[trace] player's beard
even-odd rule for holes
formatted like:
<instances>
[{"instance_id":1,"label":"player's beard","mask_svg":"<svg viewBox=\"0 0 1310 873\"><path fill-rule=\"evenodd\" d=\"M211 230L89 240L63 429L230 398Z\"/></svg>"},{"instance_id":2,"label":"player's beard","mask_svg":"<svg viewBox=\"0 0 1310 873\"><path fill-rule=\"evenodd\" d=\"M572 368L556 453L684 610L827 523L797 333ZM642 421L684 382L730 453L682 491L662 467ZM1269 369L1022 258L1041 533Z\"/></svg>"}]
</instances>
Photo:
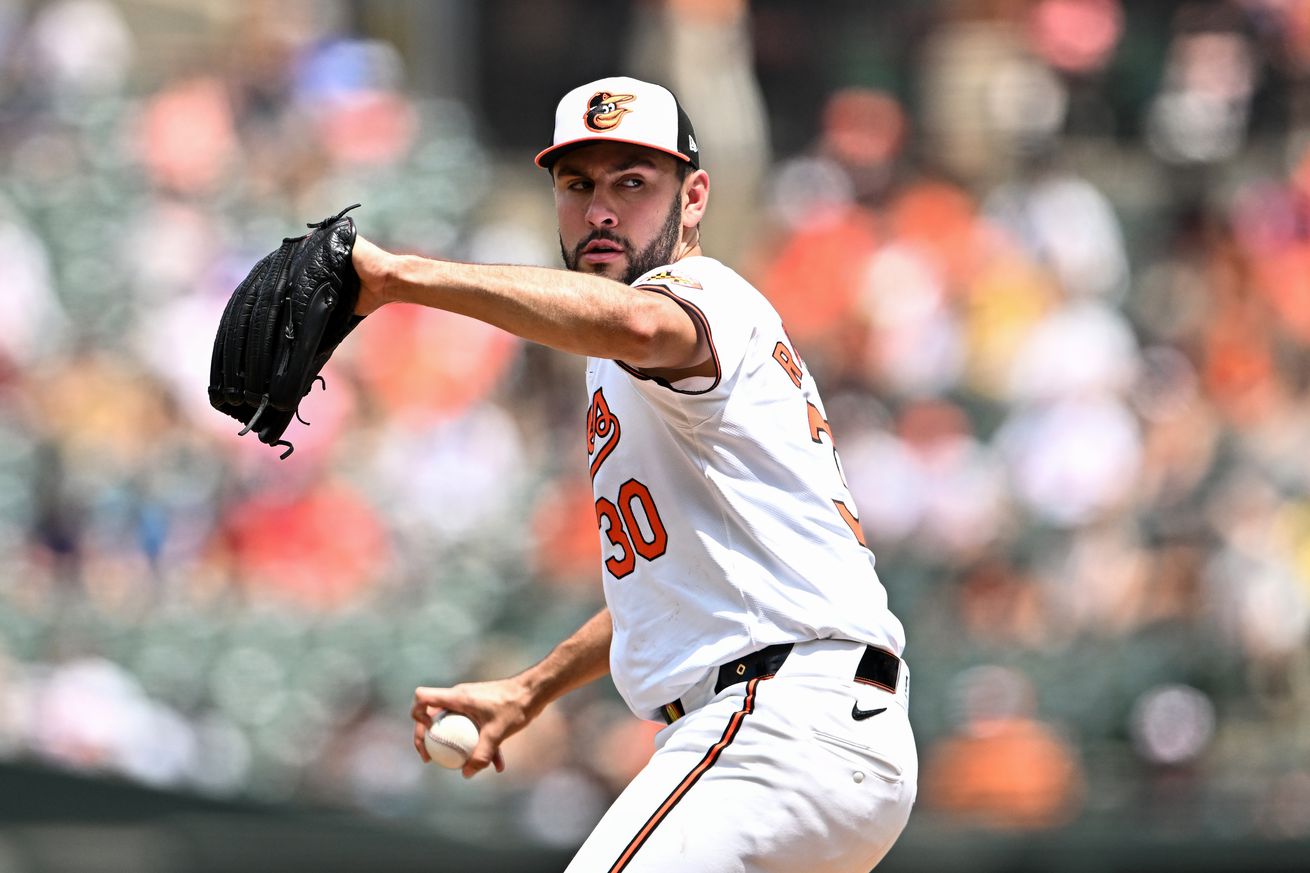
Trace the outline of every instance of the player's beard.
<instances>
[{"instance_id":1,"label":"player's beard","mask_svg":"<svg viewBox=\"0 0 1310 873\"><path fill-rule=\"evenodd\" d=\"M606 229L597 229L580 241L571 253L566 248L561 237L560 243L562 259L569 270L578 271L583 248L592 241L601 240L613 242L621 246L628 259L628 266L623 275L615 278L626 285L653 269L670 263L681 239L681 191L671 205L665 222L660 231L646 248L633 255L633 247L627 238Z\"/></svg>"}]
</instances>

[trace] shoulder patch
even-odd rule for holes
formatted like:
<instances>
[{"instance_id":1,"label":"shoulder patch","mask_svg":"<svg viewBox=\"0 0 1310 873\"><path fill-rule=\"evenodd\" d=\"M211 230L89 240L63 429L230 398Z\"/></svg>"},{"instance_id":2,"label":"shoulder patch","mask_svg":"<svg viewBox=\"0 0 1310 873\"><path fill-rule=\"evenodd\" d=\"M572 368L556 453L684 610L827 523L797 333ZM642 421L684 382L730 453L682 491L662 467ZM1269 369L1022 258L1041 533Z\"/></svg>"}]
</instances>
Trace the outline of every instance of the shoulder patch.
<instances>
[{"instance_id":1,"label":"shoulder patch","mask_svg":"<svg viewBox=\"0 0 1310 873\"><path fill-rule=\"evenodd\" d=\"M645 282L666 282L696 289L702 289L703 287L700 283L694 280L674 273L670 271L662 271L646 278Z\"/></svg>"}]
</instances>

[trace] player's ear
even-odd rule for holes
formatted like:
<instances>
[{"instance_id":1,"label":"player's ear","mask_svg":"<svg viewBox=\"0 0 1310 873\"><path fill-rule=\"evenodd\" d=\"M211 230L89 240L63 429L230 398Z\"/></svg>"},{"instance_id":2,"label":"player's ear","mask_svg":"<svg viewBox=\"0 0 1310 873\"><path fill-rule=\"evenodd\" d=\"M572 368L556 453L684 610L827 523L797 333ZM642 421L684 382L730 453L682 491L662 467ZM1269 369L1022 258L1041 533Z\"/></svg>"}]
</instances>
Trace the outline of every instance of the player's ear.
<instances>
[{"instance_id":1,"label":"player's ear","mask_svg":"<svg viewBox=\"0 0 1310 873\"><path fill-rule=\"evenodd\" d=\"M709 195L709 176L702 168L688 174L682 185L682 195L683 207L682 224L687 227L697 227L703 218L707 207Z\"/></svg>"}]
</instances>

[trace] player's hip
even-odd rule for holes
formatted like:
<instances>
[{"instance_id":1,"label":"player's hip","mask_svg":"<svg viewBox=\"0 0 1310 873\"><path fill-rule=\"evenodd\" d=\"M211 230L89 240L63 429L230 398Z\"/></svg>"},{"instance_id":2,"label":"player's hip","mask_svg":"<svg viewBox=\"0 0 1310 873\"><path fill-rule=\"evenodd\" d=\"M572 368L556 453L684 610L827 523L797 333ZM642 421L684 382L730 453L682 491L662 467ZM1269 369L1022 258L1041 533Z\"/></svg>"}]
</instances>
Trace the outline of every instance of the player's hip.
<instances>
[{"instance_id":1,"label":"player's hip","mask_svg":"<svg viewBox=\"0 0 1310 873\"><path fill-rule=\"evenodd\" d=\"M748 778L759 778L762 764L779 784L804 785L807 773L815 778L820 798L834 786L873 780L856 795L866 799L883 785L883 793L897 796L908 791L912 803L918 772L917 750L908 711L909 669L903 660L874 647L842 640L820 640L774 648L773 658L746 659L745 681L727 682L704 703L697 706L694 692L687 700L693 705L656 737L657 754L693 759L712 751L718 771L713 778L732 777L739 765ZM731 662L721 671L720 683L738 672Z\"/></svg>"},{"instance_id":2,"label":"player's hip","mask_svg":"<svg viewBox=\"0 0 1310 873\"><path fill-rule=\"evenodd\" d=\"M854 765L864 763L863 772L889 783L912 782L917 778L917 754L908 708L909 670L901 661L897 678L886 685L873 684L854 675L857 666L868 658L857 661L835 641L797 645L776 672L724 687L701 706L695 706L656 736L657 749L671 752L681 749L695 755L728 737L720 756L727 762L785 758L800 771L813 765L811 758L837 756Z\"/></svg>"},{"instance_id":3,"label":"player's hip","mask_svg":"<svg viewBox=\"0 0 1310 873\"><path fill-rule=\"evenodd\" d=\"M903 709L908 709L909 667L905 661L884 647L840 639L822 639L770 646L732 659L707 672L675 700L669 701L660 709L665 721L672 723L686 714L705 707L723 695L738 696L745 693L743 686L757 678L776 678L786 680L783 685L790 689L811 689L820 693L873 695Z\"/></svg>"},{"instance_id":4,"label":"player's hip","mask_svg":"<svg viewBox=\"0 0 1310 873\"><path fill-rule=\"evenodd\" d=\"M622 869L631 873L677 868L713 871L866 871L885 853L904 826L917 790L917 757L902 688L890 691L857 683L852 677L815 672L824 658L799 658L790 669L731 685L666 728L658 739L658 751L598 829L571 871Z\"/></svg>"}]
</instances>

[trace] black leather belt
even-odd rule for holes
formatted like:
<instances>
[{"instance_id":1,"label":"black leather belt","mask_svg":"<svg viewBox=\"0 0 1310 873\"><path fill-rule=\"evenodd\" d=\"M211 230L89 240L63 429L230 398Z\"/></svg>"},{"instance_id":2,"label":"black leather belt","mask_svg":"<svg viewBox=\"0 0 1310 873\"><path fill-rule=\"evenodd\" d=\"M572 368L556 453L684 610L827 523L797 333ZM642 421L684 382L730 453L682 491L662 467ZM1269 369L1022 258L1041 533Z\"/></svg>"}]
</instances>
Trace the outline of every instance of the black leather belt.
<instances>
[{"instance_id":1,"label":"black leather belt","mask_svg":"<svg viewBox=\"0 0 1310 873\"><path fill-rule=\"evenodd\" d=\"M777 673L792 650L794 643L785 643L770 646L719 666L715 687L715 693L740 682L749 681L758 677L768 677ZM900 676L901 659L883 649L868 644L855 671L855 681L876 686L893 693L897 690ZM661 711L666 723L671 724L686 713L682 700L676 700L662 706Z\"/></svg>"}]
</instances>

